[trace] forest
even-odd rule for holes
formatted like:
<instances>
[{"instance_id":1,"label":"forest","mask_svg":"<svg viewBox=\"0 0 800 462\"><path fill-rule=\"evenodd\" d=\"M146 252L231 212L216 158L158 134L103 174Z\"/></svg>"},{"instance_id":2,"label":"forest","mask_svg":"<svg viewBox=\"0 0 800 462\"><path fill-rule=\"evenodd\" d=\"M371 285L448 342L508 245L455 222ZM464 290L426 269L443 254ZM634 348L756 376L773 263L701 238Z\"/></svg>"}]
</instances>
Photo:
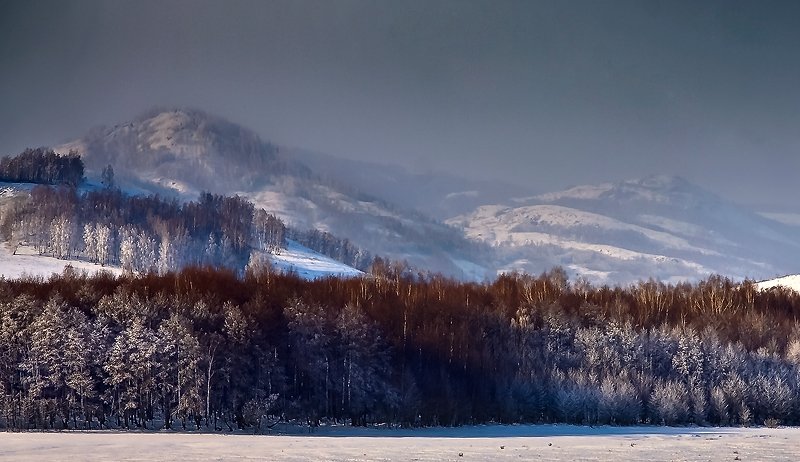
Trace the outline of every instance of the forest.
<instances>
[{"instance_id":1,"label":"forest","mask_svg":"<svg viewBox=\"0 0 800 462\"><path fill-rule=\"evenodd\" d=\"M117 265L126 271L139 273L176 271L188 266L204 266L227 267L241 272L252 259L261 260L286 247L286 239L290 238L318 252L360 269L368 269L375 257L344 239L316 230L298 230L289 228L278 218L239 196L226 196L202 193L196 201L180 202L155 196L132 196L112 187L81 191L71 186L38 185L31 190L30 198L19 199L0 209L0 235L10 242L13 249L21 245L32 246L39 254L64 259L83 258L101 265Z\"/></svg>"},{"instance_id":2,"label":"forest","mask_svg":"<svg viewBox=\"0 0 800 462\"><path fill-rule=\"evenodd\" d=\"M114 187L111 166L103 172L103 187L76 187L84 177L81 159L41 150L31 150L0 162L3 180L40 183L27 196L7 199L0 211L0 236L13 247L30 246L43 255L121 266L121 277L104 272L91 276L70 269L49 278L0 279L0 429L161 429L265 432L279 421L311 426L333 423L354 425L447 426L493 422L685 425L771 425L800 423L800 295L786 289L759 291L751 281L735 282L717 275L695 284L670 285L650 280L626 287L595 287L584 280L570 281L560 268L535 276L508 273L485 283L459 282L368 254L347 240L316 230L295 230L243 198L202 193L196 201L181 202L154 196L131 196ZM284 250L288 238L369 273L363 277L307 280L273 271L268 255Z\"/></svg>"},{"instance_id":3,"label":"forest","mask_svg":"<svg viewBox=\"0 0 800 462\"><path fill-rule=\"evenodd\" d=\"M30 148L15 157L8 156L0 159L0 181L7 182L35 183L53 185L64 184L76 187L83 181L84 173L84 165L78 154L74 151L62 156L47 148Z\"/></svg>"},{"instance_id":4,"label":"forest","mask_svg":"<svg viewBox=\"0 0 800 462\"><path fill-rule=\"evenodd\" d=\"M328 278L311 281L252 265L244 275L229 270L191 267L178 272L90 276L70 270L47 279L0 280L0 426L11 429L161 429L264 432L280 421L312 426L332 423L353 425L448 426L493 422L686 425L771 425L800 423L800 295L784 289L760 291L750 282L738 283L716 276L695 284L666 285L652 280L627 287L595 287L583 281L570 282L559 268L536 277L509 273L487 283L464 283L433 275L421 275L377 259L370 276L353 279Z\"/></svg>"},{"instance_id":5,"label":"forest","mask_svg":"<svg viewBox=\"0 0 800 462\"><path fill-rule=\"evenodd\" d=\"M28 198L17 198L4 205L0 203L0 238L8 240L15 251L20 245L32 246L39 254L62 259L83 258L101 265L117 265L126 271L139 273L176 271L188 266L210 266L230 268L241 272L251 260L260 261L286 247L286 239L290 238L311 249L356 268L366 270L372 263L374 256L345 239L315 229L303 230L289 228L278 218L239 196L225 196L203 192L196 201L183 202L154 195L146 196L130 195L115 187L113 167L109 165L102 170L101 187L84 185L84 163L76 152L60 155L50 149L38 148L0 159L0 182L37 183Z\"/></svg>"}]
</instances>

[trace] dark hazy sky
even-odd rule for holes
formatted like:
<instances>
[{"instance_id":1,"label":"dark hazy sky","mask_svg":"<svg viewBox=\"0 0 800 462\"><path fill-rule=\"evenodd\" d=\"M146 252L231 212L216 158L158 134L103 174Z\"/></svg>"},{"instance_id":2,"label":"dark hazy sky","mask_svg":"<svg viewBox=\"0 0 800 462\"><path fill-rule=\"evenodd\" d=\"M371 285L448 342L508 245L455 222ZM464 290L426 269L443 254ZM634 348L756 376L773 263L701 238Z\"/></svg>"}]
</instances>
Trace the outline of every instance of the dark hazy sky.
<instances>
[{"instance_id":1,"label":"dark hazy sky","mask_svg":"<svg viewBox=\"0 0 800 462\"><path fill-rule=\"evenodd\" d=\"M188 105L216 113L254 129L266 139L346 157L398 163L420 170L448 170L473 177L500 178L546 190L573 184L637 177L653 173L680 174L742 203L790 206L797 196L800 167L800 2L741 1L451 1L114 1L0 1L0 154L13 154L28 146L49 145L79 136L92 126L122 122L154 106Z\"/></svg>"}]
</instances>

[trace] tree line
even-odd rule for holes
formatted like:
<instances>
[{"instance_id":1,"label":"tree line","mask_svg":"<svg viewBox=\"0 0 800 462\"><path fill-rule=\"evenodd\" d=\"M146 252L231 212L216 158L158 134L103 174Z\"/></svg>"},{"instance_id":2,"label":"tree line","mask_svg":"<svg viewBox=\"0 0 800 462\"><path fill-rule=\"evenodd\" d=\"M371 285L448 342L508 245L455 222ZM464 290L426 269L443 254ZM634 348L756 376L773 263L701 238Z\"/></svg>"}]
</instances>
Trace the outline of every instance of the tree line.
<instances>
[{"instance_id":1,"label":"tree line","mask_svg":"<svg viewBox=\"0 0 800 462\"><path fill-rule=\"evenodd\" d=\"M262 209L255 210L253 204L238 196L231 197L202 193L198 200L183 203L154 196L129 196L117 189L110 188L80 192L74 188L63 186L55 187L39 185L32 189L29 199L15 202L8 206L0 218L0 233L8 239L14 248L23 245L31 246L40 254L63 259L84 258L101 265L117 265L129 272L168 272L192 265L223 266L243 270L253 252L274 252L286 247L286 228L282 221Z\"/></svg>"},{"instance_id":2,"label":"tree line","mask_svg":"<svg viewBox=\"0 0 800 462\"><path fill-rule=\"evenodd\" d=\"M243 276L224 269L189 268L177 273L114 276L102 273L91 277L72 271L46 279L0 280L0 426L8 428L160 428L261 431L279 421L314 425L330 422L364 425L375 423L409 426L473 424L487 422L565 422L581 424L733 425L800 424L800 295L784 289L759 291L753 284L712 277L697 284L667 285L653 280L626 287L595 287L583 281L569 282L560 269L534 276L511 274L483 284L458 282L436 275L418 275L394 265L382 265L368 278L307 280L252 266Z\"/></svg>"},{"instance_id":3,"label":"tree line","mask_svg":"<svg viewBox=\"0 0 800 462\"><path fill-rule=\"evenodd\" d=\"M75 186L80 184L84 176L84 165L77 152L71 151L65 155L60 155L47 148L30 148L15 156L7 156L0 159L0 181L9 182L34 183L54 185L63 184Z\"/></svg>"},{"instance_id":4,"label":"tree line","mask_svg":"<svg viewBox=\"0 0 800 462\"><path fill-rule=\"evenodd\" d=\"M15 249L21 245L31 246L40 254L63 259L84 258L101 265L117 265L130 272L168 272L192 265L223 266L242 271L253 257L259 261L268 260L268 255L286 249L286 240L290 238L313 250L364 271L368 270L375 257L347 240L313 229L303 231L289 228L278 218L241 197L201 193L198 200L182 203L157 196L132 196L112 187L81 192L70 186L36 185L27 200L17 200L0 212L0 235L9 240Z\"/></svg>"}]
</instances>

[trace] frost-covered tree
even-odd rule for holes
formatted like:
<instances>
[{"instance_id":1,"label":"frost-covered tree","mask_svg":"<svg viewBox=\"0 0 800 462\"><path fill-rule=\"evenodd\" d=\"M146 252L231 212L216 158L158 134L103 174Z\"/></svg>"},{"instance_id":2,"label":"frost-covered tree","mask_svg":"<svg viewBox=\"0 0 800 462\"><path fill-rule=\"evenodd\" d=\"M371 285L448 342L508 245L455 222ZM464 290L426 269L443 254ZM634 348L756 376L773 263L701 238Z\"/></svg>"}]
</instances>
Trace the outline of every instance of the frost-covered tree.
<instances>
[{"instance_id":1,"label":"frost-covered tree","mask_svg":"<svg viewBox=\"0 0 800 462\"><path fill-rule=\"evenodd\" d=\"M268 213L263 209L259 209L254 212L253 217L252 231L254 239L254 247L262 251L275 252L286 246L286 228L280 219Z\"/></svg>"},{"instance_id":2,"label":"frost-covered tree","mask_svg":"<svg viewBox=\"0 0 800 462\"><path fill-rule=\"evenodd\" d=\"M83 231L84 252L89 260L95 263L99 262L98 242L97 237L96 229L93 223L85 223Z\"/></svg>"},{"instance_id":3,"label":"frost-covered tree","mask_svg":"<svg viewBox=\"0 0 800 462\"><path fill-rule=\"evenodd\" d=\"M95 239L97 263L104 266L112 262L113 254L113 239L114 237L112 231L109 226L105 225L97 224L95 228Z\"/></svg>"},{"instance_id":4,"label":"frost-covered tree","mask_svg":"<svg viewBox=\"0 0 800 462\"><path fill-rule=\"evenodd\" d=\"M75 244L75 239L77 232L76 224L74 219L65 215L61 215L51 221L51 229L50 233L52 242L51 245L53 257L63 259L67 259L71 257Z\"/></svg>"},{"instance_id":5,"label":"frost-covered tree","mask_svg":"<svg viewBox=\"0 0 800 462\"><path fill-rule=\"evenodd\" d=\"M143 231L138 233L137 238L137 247L136 247L138 255L137 266L137 270L142 273L148 273L153 272L157 269L158 257L157 244L155 238L146 232Z\"/></svg>"},{"instance_id":6,"label":"frost-covered tree","mask_svg":"<svg viewBox=\"0 0 800 462\"><path fill-rule=\"evenodd\" d=\"M650 400L650 404L653 422L666 425L673 425L686 422L689 416L689 403L688 392L685 384L679 381L673 381L667 380L655 382Z\"/></svg>"},{"instance_id":7,"label":"frost-covered tree","mask_svg":"<svg viewBox=\"0 0 800 462\"><path fill-rule=\"evenodd\" d=\"M199 427L199 421L203 413L203 404L202 393L203 377L199 367L202 353L198 339L191 326L189 320L177 314L173 314L170 318L162 322L157 333L159 340L159 355L161 363L159 378L160 386L166 402L170 403L167 408L166 425L170 429L170 422L173 415L180 419L182 427L186 429L187 419L194 419Z\"/></svg>"},{"instance_id":8,"label":"frost-covered tree","mask_svg":"<svg viewBox=\"0 0 800 462\"><path fill-rule=\"evenodd\" d=\"M389 351L380 334L380 328L371 321L359 307L348 303L342 310L336 320L336 327L341 339L342 359L341 374L342 391L341 408L350 415L354 423L366 425L369 411L384 407L379 411L390 412L397 404L397 392L391 384L390 379Z\"/></svg>"},{"instance_id":9,"label":"frost-covered tree","mask_svg":"<svg viewBox=\"0 0 800 462\"><path fill-rule=\"evenodd\" d=\"M138 236L136 230L131 226L125 226L120 231L120 247L119 251L120 265L124 271L130 273L139 268L139 253L137 248L138 240Z\"/></svg>"},{"instance_id":10,"label":"frost-covered tree","mask_svg":"<svg viewBox=\"0 0 800 462\"><path fill-rule=\"evenodd\" d=\"M152 417L154 401L157 395L156 380L158 363L157 358L158 336L139 319L134 318L127 327L118 334L111 347L103 370L108 375L107 383L110 388L107 401L115 412L123 420L118 424L123 424L127 428L133 425L144 427Z\"/></svg>"},{"instance_id":11,"label":"frost-covered tree","mask_svg":"<svg viewBox=\"0 0 800 462\"><path fill-rule=\"evenodd\" d=\"M619 424L628 425L638 423L642 410L642 402L636 390L627 378L618 376L616 377L607 376L601 383L599 392L598 414L600 423L609 424Z\"/></svg>"}]
</instances>

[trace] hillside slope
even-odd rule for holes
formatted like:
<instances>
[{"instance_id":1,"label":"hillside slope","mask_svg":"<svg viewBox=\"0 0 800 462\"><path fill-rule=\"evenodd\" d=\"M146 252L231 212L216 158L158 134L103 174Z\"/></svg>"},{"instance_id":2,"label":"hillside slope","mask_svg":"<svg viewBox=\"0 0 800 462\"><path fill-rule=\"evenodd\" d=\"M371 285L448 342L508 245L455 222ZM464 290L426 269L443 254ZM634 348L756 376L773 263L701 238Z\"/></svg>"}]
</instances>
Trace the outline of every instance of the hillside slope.
<instances>
[{"instance_id":1,"label":"hillside slope","mask_svg":"<svg viewBox=\"0 0 800 462\"><path fill-rule=\"evenodd\" d=\"M400 166L345 159L326 154L307 151L302 149L290 149L291 157L301 161L315 172L319 172L336 184L343 184L398 205L406 209L416 210L435 218L444 220L470 211L481 205L492 204L515 197L533 194L533 188L526 188L499 181L466 179L444 172L414 173Z\"/></svg>"},{"instance_id":2,"label":"hillside slope","mask_svg":"<svg viewBox=\"0 0 800 462\"><path fill-rule=\"evenodd\" d=\"M761 290L767 290L776 287L782 287L800 293L800 274L795 274L758 282L757 287Z\"/></svg>"},{"instance_id":3,"label":"hillside slope","mask_svg":"<svg viewBox=\"0 0 800 462\"><path fill-rule=\"evenodd\" d=\"M417 212L396 206L342 182L325 177L325 172L314 172L291 153L265 141L249 130L220 118L196 110L179 109L175 110L154 110L126 123L110 128L96 129L80 139L55 147L57 152L78 151L85 161L90 175L97 175L107 165L113 165L118 185L134 193L150 192L193 200L200 191L242 195L297 229L319 229L347 239L369 252L398 260L406 260L414 266L461 278L483 276L486 259L484 246L468 241L459 231ZM465 261L471 274L464 272Z\"/></svg>"},{"instance_id":4,"label":"hillside slope","mask_svg":"<svg viewBox=\"0 0 800 462\"><path fill-rule=\"evenodd\" d=\"M767 279L779 274L795 273L800 256L799 229L752 212L683 179L666 176L584 186L533 196L520 188L496 182L467 181L445 174L416 174L400 169L275 146L243 127L196 110L154 110L130 122L107 129L97 129L82 138L56 148L61 153L75 148L87 162L89 174L97 176L105 164L114 166L120 186L137 193L157 193L191 200L201 191L243 195L297 229L319 229L346 239L372 253L411 263L415 267L466 279L482 279L508 270L539 273L557 265L565 267L570 274L602 283L626 283L651 277L668 281L696 280L714 272L737 278Z\"/></svg>"},{"instance_id":5,"label":"hillside slope","mask_svg":"<svg viewBox=\"0 0 800 462\"><path fill-rule=\"evenodd\" d=\"M3 228L6 224L6 212L17 203L23 203L30 198L31 192L36 185L29 183L14 183L0 182L0 277L17 278L25 275L47 277L54 273L60 274L68 267L91 274L101 271L108 271L118 275L123 271L119 266L109 265L102 266L74 256L69 259L61 259L39 254L34 248L26 245L18 245L13 249L11 242L4 242L8 230ZM258 252L266 257L276 271L293 273L305 279L313 279L330 276L349 277L358 277L362 275L361 271L326 256L289 239L285 248L275 250L270 253ZM98 185L86 182L78 190L79 194L98 189ZM82 241L78 248L83 246Z\"/></svg>"},{"instance_id":6,"label":"hillside slope","mask_svg":"<svg viewBox=\"0 0 800 462\"><path fill-rule=\"evenodd\" d=\"M714 272L737 278L764 278L790 271L800 257L800 245L794 229L746 210L678 177L655 176L642 179L571 188L563 191L516 199L502 205L484 206L448 221L450 225L462 227L470 238L490 243L503 254L503 267L508 270L536 271L549 265L562 265L575 275L582 275L598 282L628 282L650 277L673 281L698 279Z\"/></svg>"}]
</instances>

